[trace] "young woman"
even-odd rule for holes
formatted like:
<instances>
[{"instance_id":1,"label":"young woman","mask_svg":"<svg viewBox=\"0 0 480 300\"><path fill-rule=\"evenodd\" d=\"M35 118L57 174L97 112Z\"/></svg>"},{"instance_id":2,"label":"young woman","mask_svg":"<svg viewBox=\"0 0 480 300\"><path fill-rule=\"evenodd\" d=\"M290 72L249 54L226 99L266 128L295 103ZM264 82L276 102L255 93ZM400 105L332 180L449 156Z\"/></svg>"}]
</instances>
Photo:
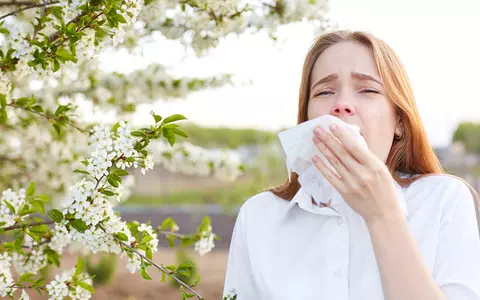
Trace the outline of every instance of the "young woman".
<instances>
[{"instance_id":1,"label":"young woman","mask_svg":"<svg viewBox=\"0 0 480 300\"><path fill-rule=\"evenodd\" d=\"M451 176L445 175L429 143L416 106L411 86L400 60L391 48L378 38L363 32L338 31L319 36L305 58L299 97L298 124L329 113L347 123L357 125L369 148L362 148L350 134L341 128L330 128L332 133L315 128L313 141L338 172L338 177L316 157L311 157L319 171L335 188L344 200L334 210L327 204L318 205L301 187L295 174L282 185L253 196L241 207L234 229L230 250L223 296L236 294L236 299L243 300L382 300L480 300L480 243L474 193L463 181Z\"/></svg>"}]
</instances>

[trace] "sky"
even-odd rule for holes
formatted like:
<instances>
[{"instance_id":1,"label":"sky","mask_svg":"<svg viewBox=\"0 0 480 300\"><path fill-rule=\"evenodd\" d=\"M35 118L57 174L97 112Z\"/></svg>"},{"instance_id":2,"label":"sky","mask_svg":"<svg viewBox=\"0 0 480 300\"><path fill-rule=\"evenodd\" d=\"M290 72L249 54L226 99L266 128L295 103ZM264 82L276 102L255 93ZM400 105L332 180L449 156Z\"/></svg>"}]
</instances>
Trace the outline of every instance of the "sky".
<instances>
[{"instance_id":1,"label":"sky","mask_svg":"<svg viewBox=\"0 0 480 300\"><path fill-rule=\"evenodd\" d=\"M478 30L480 26L480 1L474 0L421 0L386 1L382 0L331 0L330 17L341 28L368 31L387 42L398 54L406 69L413 86L418 107L432 145L436 147L447 146L450 142L452 133L459 121L480 121L480 34ZM279 31L280 42L275 44L264 34L245 34L239 37L231 36L222 41L219 46L200 59L184 55L182 47L174 42L158 37L157 42L146 47L142 58L132 59L121 53L103 58L106 70L110 67L126 71L153 62L157 62L167 65L173 74L195 76L207 76L231 72L241 84L190 94L187 99L167 102L160 101L151 106L139 106L136 119L141 122L151 109L161 115L181 113L192 121L205 126L226 126L234 128L252 128L275 130L296 125L298 90L304 57L315 36L307 23L284 26Z\"/></svg>"}]
</instances>

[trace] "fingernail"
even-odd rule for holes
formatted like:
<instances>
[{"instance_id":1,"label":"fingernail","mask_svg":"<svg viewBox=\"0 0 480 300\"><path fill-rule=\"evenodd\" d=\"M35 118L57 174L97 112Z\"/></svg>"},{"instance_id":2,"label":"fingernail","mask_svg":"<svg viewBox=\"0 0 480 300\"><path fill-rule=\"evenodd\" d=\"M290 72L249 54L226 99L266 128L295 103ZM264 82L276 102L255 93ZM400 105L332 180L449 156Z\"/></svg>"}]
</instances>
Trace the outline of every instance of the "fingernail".
<instances>
[{"instance_id":1,"label":"fingernail","mask_svg":"<svg viewBox=\"0 0 480 300\"><path fill-rule=\"evenodd\" d=\"M331 132L335 132L338 128L339 127L335 124L331 124L330 127L330 129L333 131Z\"/></svg>"},{"instance_id":2,"label":"fingernail","mask_svg":"<svg viewBox=\"0 0 480 300\"><path fill-rule=\"evenodd\" d=\"M316 162L319 161L319 157L316 155L314 155L312 159L314 161L312 162Z\"/></svg>"},{"instance_id":3,"label":"fingernail","mask_svg":"<svg viewBox=\"0 0 480 300\"><path fill-rule=\"evenodd\" d=\"M320 135L324 132L322 128L321 127L317 127L314 129L314 133L317 135Z\"/></svg>"}]
</instances>

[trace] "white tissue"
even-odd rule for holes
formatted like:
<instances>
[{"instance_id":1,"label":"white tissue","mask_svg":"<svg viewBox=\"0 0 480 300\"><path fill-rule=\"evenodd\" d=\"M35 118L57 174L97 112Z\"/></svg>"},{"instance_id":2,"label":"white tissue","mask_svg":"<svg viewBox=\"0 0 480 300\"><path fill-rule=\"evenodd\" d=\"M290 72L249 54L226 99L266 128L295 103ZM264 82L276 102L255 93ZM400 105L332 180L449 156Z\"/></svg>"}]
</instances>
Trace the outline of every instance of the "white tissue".
<instances>
[{"instance_id":1,"label":"white tissue","mask_svg":"<svg viewBox=\"0 0 480 300\"><path fill-rule=\"evenodd\" d=\"M313 135L313 130L318 124L324 131L331 132L329 128L331 124L336 124L345 128L351 132L361 145L367 148L367 144L361 135L358 126L346 123L340 119L330 115L325 115L300 124L292 128L283 131L278 134L281 144L286 155L286 162L289 179L292 171L299 175L299 182L306 192L313 196L317 203L327 203L332 196L333 188L313 163L311 159L316 154L332 171L337 172L334 168L323 155L312 141Z\"/></svg>"}]
</instances>

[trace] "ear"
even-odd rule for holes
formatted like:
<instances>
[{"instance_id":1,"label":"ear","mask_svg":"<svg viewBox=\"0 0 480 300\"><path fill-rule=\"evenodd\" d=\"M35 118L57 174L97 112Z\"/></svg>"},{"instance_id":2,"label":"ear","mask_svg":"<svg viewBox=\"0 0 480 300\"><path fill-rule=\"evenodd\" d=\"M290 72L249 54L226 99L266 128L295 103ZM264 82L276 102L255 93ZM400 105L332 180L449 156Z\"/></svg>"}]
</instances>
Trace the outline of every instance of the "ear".
<instances>
[{"instance_id":1,"label":"ear","mask_svg":"<svg viewBox=\"0 0 480 300\"><path fill-rule=\"evenodd\" d=\"M404 127L404 125L401 117L399 116L401 115L397 115L397 117L395 129L395 135L399 137L403 135Z\"/></svg>"}]
</instances>

